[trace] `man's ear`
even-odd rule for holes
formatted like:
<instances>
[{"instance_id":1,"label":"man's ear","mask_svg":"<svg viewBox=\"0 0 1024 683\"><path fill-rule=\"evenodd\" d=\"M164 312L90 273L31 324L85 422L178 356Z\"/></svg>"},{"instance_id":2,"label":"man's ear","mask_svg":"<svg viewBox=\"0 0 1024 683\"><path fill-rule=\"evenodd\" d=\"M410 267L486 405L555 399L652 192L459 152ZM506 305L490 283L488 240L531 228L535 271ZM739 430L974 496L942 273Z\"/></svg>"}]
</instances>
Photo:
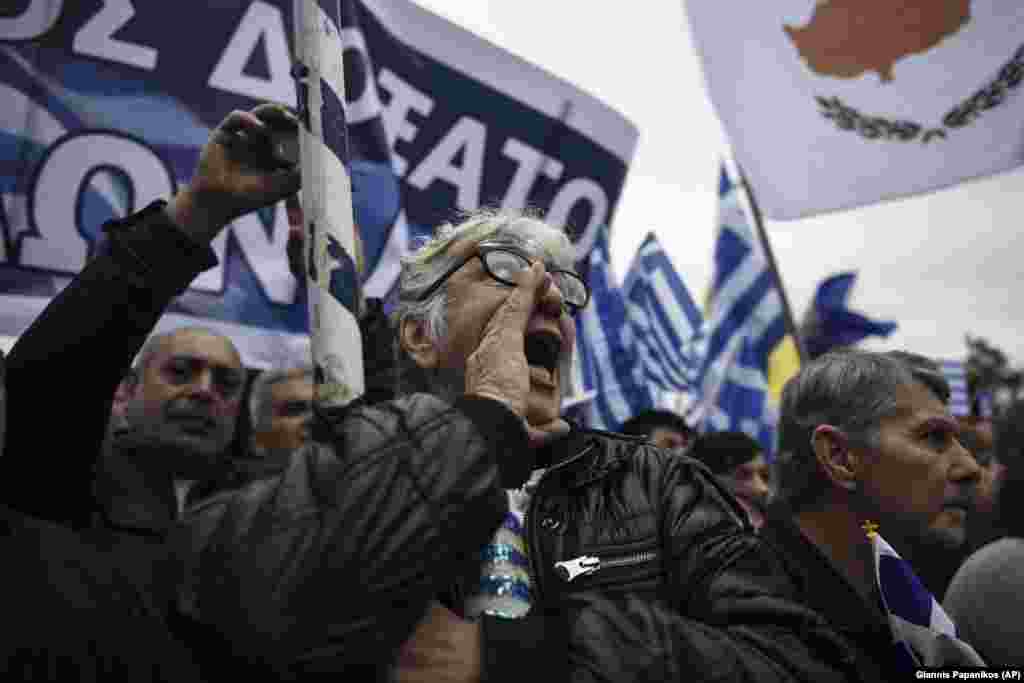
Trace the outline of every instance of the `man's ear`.
<instances>
[{"instance_id":1,"label":"man's ear","mask_svg":"<svg viewBox=\"0 0 1024 683\"><path fill-rule=\"evenodd\" d=\"M427 324L423 321L406 318L400 323L399 340L402 347L420 368L427 369L434 369L438 367L440 360L440 355L437 347L428 331Z\"/></svg>"},{"instance_id":2,"label":"man's ear","mask_svg":"<svg viewBox=\"0 0 1024 683\"><path fill-rule=\"evenodd\" d=\"M140 382L140 374L141 370L137 368L130 368L127 372L118 385L116 389L114 401L126 402L136 396Z\"/></svg>"},{"instance_id":3,"label":"man's ear","mask_svg":"<svg viewBox=\"0 0 1024 683\"><path fill-rule=\"evenodd\" d=\"M857 488L858 476L861 465L860 457L851 447L847 435L839 429L831 425L820 425L815 430L811 438L811 443L817 461L823 472L834 485L844 490L852 492Z\"/></svg>"}]
</instances>

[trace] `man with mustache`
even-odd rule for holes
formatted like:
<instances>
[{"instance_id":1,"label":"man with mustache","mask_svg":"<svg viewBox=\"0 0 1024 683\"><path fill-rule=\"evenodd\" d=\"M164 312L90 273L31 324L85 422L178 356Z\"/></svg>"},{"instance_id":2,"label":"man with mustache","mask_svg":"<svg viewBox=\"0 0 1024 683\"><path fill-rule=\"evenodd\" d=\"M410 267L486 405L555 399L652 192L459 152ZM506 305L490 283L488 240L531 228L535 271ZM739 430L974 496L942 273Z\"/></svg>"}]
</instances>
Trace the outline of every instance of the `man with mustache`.
<instances>
[{"instance_id":1,"label":"man with mustache","mask_svg":"<svg viewBox=\"0 0 1024 683\"><path fill-rule=\"evenodd\" d=\"M122 428L114 432L110 450L104 463L117 476L118 465L125 457L135 460L139 466L163 470L171 475L175 483L175 500L180 515L197 488L224 481L230 469L228 450L235 432L245 381L245 372L239 354L231 341L222 335L203 327L185 327L152 336L141 351L136 365L125 381L126 397ZM151 457L144 453L120 453L116 451L135 450L142 444L152 445L157 453Z\"/></svg>"}]
</instances>

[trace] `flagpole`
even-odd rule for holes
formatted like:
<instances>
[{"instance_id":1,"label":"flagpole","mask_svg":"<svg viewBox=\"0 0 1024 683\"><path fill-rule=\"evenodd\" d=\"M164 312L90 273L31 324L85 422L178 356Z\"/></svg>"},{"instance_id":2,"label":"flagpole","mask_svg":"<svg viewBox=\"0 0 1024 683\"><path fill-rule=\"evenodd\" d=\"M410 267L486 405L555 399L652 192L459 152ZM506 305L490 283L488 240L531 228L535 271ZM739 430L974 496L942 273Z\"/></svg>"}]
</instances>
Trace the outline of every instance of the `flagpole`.
<instances>
[{"instance_id":1,"label":"flagpole","mask_svg":"<svg viewBox=\"0 0 1024 683\"><path fill-rule=\"evenodd\" d=\"M311 351L314 369L314 404L322 411L341 408L364 393L365 383L361 335L359 323L362 299L357 266L351 183L348 171L348 143L343 104L345 97L343 54L340 44L341 17L339 0L293 0L296 58L292 73L296 80L300 120L300 153L303 187L301 198L304 219L306 272L310 323Z\"/></svg>"},{"instance_id":2,"label":"flagpole","mask_svg":"<svg viewBox=\"0 0 1024 683\"><path fill-rule=\"evenodd\" d=\"M793 313L764 224L763 218L752 188L738 162L734 162L741 185L745 190L752 219L760 239L767 262L775 280L782 304L787 330L793 339L802 365L808 358L802 338L796 325Z\"/></svg>"}]
</instances>

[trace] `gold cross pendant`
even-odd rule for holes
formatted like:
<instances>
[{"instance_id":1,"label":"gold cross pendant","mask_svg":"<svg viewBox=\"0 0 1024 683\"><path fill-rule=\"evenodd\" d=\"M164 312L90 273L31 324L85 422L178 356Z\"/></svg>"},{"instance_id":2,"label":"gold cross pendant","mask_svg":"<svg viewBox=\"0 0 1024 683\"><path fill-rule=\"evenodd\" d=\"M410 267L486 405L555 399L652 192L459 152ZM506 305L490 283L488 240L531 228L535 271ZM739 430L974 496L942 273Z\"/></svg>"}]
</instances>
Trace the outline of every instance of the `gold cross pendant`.
<instances>
[{"instance_id":1,"label":"gold cross pendant","mask_svg":"<svg viewBox=\"0 0 1024 683\"><path fill-rule=\"evenodd\" d=\"M863 523L862 526L868 538L872 538L877 535L877 530L879 529L879 525L869 520Z\"/></svg>"}]
</instances>

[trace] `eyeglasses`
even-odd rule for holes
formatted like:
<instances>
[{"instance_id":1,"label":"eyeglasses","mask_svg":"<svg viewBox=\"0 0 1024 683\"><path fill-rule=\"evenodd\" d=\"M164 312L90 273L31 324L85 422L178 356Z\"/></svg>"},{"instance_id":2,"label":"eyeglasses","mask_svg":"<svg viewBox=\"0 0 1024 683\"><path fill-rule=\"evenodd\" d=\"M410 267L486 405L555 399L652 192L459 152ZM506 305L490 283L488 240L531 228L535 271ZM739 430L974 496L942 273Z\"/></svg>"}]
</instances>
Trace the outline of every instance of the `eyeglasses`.
<instances>
[{"instance_id":1,"label":"eyeglasses","mask_svg":"<svg viewBox=\"0 0 1024 683\"><path fill-rule=\"evenodd\" d=\"M510 246L481 245L474 253L453 265L430 286L415 299L422 302L430 297L454 273L474 258L480 258L487 274L496 281L509 286L516 286L516 276L532 267L532 260L523 252ZM588 303L590 294L587 286L581 277L572 271L548 268L548 272L562 295L564 305L570 316L574 316Z\"/></svg>"}]
</instances>

